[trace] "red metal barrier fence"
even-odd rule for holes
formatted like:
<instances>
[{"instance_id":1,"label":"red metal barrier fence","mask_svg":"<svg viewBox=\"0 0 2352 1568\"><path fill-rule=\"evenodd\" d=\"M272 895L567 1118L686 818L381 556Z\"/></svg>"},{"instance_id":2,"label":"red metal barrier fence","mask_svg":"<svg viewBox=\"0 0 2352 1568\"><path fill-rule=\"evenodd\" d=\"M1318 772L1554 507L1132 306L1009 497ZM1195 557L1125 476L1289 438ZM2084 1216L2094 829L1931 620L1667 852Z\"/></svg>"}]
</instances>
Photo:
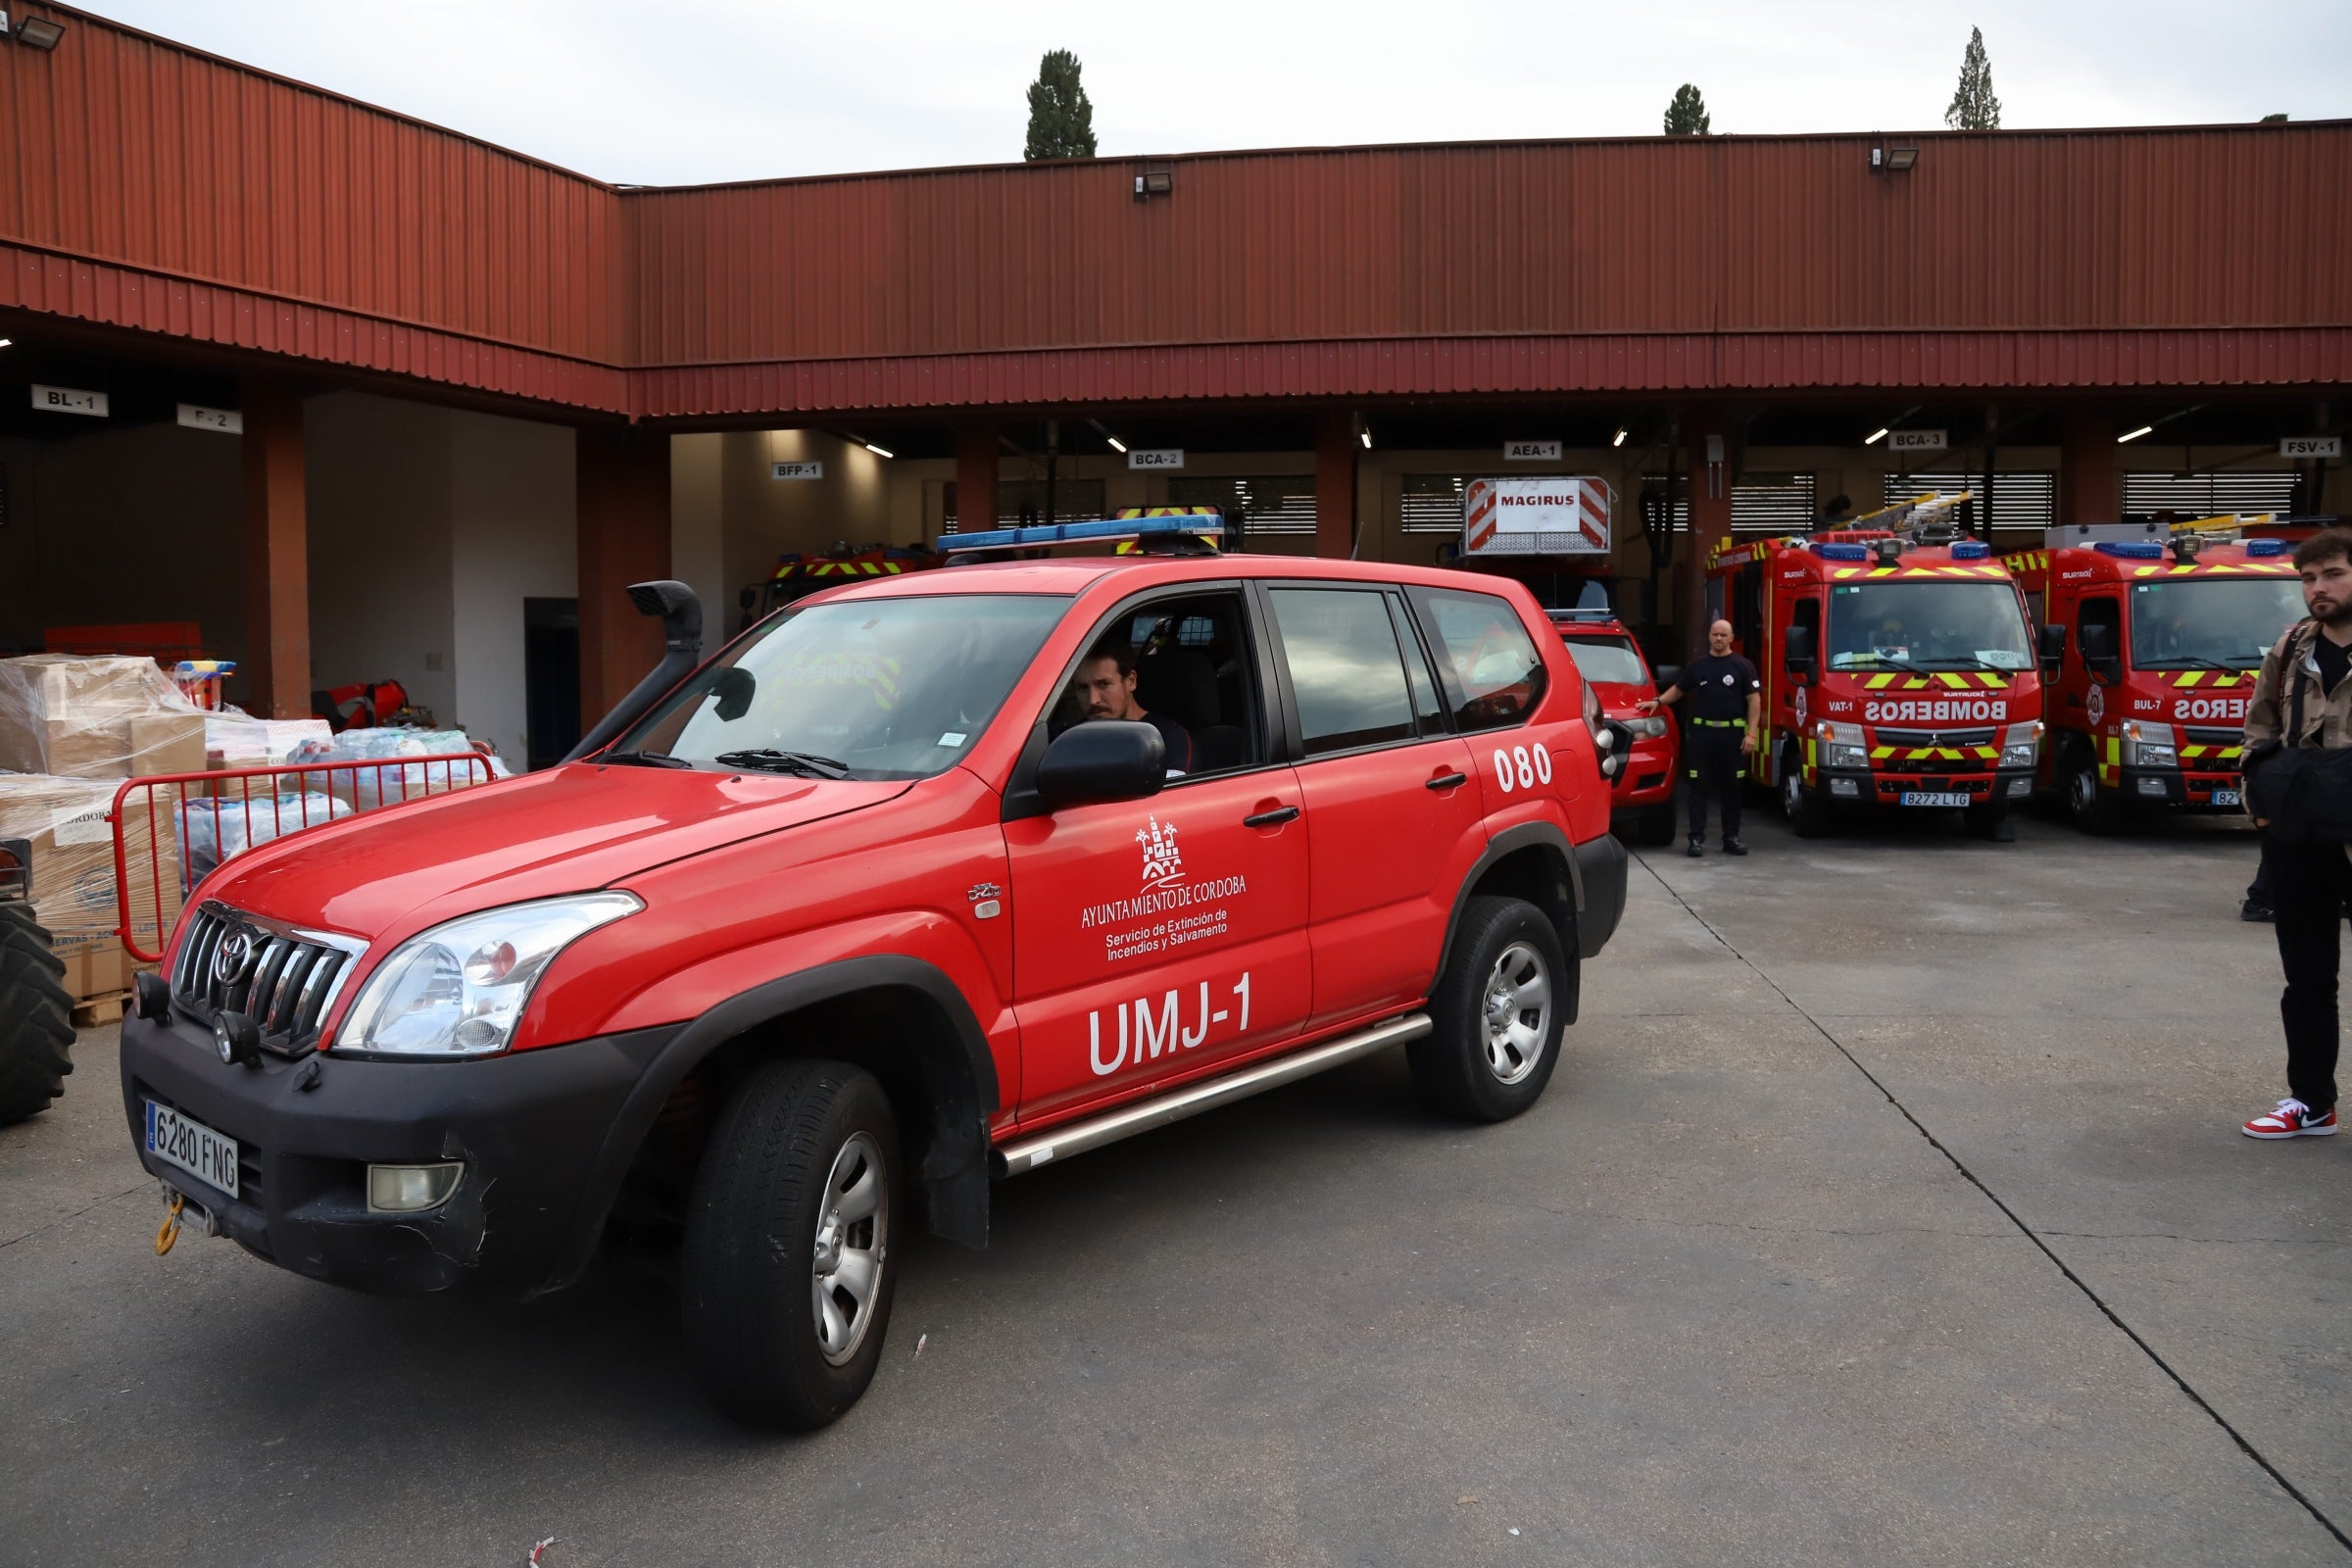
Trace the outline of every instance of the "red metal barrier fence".
<instances>
[{"instance_id":1,"label":"red metal barrier fence","mask_svg":"<svg viewBox=\"0 0 2352 1568\"><path fill-rule=\"evenodd\" d=\"M493 777L491 759L479 752L449 755L295 763L256 768L128 778L117 789L110 814L118 904L118 935L126 954L136 962L160 962L187 896L213 869L246 850L292 833L384 807L488 783Z\"/></svg>"}]
</instances>

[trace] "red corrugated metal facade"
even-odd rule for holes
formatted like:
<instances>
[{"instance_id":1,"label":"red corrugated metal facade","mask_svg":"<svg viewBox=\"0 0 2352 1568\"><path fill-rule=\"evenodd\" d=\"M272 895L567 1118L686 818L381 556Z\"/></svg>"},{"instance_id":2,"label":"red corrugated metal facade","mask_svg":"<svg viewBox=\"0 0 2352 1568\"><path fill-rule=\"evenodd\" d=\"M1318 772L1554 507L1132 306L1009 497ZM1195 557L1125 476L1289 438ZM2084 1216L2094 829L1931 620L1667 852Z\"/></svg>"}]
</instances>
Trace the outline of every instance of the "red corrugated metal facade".
<instances>
[{"instance_id":1,"label":"red corrugated metal facade","mask_svg":"<svg viewBox=\"0 0 2352 1568\"><path fill-rule=\"evenodd\" d=\"M1000 167L668 190L624 190L52 6L71 24L55 53L0 48L0 306L592 411L675 419L892 409L1209 399L1883 387L2334 385L2352 378L2352 124L1902 136L1922 152L1909 173L1872 173L1869 136L1725 138L1355 149ZM1139 204L1132 181L1146 165L1173 172L1170 194Z\"/></svg>"}]
</instances>

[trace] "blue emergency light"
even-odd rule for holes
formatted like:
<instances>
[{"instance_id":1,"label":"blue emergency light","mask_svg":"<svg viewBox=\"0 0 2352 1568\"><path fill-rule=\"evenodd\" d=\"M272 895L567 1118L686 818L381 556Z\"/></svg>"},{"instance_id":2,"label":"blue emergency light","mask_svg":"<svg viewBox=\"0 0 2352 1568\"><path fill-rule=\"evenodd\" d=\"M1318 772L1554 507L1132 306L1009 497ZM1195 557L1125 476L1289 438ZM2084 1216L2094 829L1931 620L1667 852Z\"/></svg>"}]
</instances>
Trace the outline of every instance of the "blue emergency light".
<instances>
[{"instance_id":1,"label":"blue emergency light","mask_svg":"<svg viewBox=\"0 0 2352 1568\"><path fill-rule=\"evenodd\" d=\"M1220 514L1212 511L1025 526L945 536L936 543L939 554L953 556L992 550L1046 548L1061 544L1109 543L1130 540L1222 539L1224 528Z\"/></svg>"},{"instance_id":2,"label":"blue emergency light","mask_svg":"<svg viewBox=\"0 0 2352 1568\"><path fill-rule=\"evenodd\" d=\"M1868 546L1855 543L1827 543L1816 546L1817 552L1825 561L1867 562L1871 554Z\"/></svg>"},{"instance_id":3,"label":"blue emergency light","mask_svg":"<svg viewBox=\"0 0 2352 1568\"><path fill-rule=\"evenodd\" d=\"M2120 559L2145 561L2163 561L2166 549L2162 544L2150 542L2113 541L2099 541L2092 546L2096 552Z\"/></svg>"},{"instance_id":4,"label":"blue emergency light","mask_svg":"<svg viewBox=\"0 0 2352 1568\"><path fill-rule=\"evenodd\" d=\"M2250 558L2274 558L2287 554L2287 541L2279 539L2258 539L2247 541L2244 547L2246 555Z\"/></svg>"},{"instance_id":5,"label":"blue emergency light","mask_svg":"<svg viewBox=\"0 0 2352 1568\"><path fill-rule=\"evenodd\" d=\"M1987 544L1978 541L1962 541L1951 545L1950 556L1956 560L1981 560L1990 557L1991 551Z\"/></svg>"}]
</instances>

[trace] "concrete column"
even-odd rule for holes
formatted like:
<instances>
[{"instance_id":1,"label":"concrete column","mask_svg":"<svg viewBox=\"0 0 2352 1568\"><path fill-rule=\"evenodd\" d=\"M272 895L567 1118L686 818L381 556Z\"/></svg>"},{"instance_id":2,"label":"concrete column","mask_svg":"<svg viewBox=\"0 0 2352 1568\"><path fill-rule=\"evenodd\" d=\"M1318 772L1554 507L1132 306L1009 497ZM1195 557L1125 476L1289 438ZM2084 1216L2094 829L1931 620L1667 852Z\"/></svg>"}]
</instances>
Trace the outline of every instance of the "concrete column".
<instances>
[{"instance_id":1,"label":"concrete column","mask_svg":"<svg viewBox=\"0 0 2352 1568\"><path fill-rule=\"evenodd\" d=\"M1739 472L1740 459L1725 410L1702 406L1690 412L1682 421L1686 439L1684 462L1688 479L1690 528L1688 548L1677 562L1680 632L1687 659L1695 658L1706 651L1708 616L1705 606L1706 568L1712 554L1731 533L1732 521L1731 487Z\"/></svg>"},{"instance_id":2,"label":"concrete column","mask_svg":"<svg viewBox=\"0 0 2352 1568\"><path fill-rule=\"evenodd\" d=\"M661 660L663 639L659 618L639 614L625 595L628 584L671 576L671 549L669 435L627 426L598 425L575 431L577 563L583 730L594 725ZM728 625L729 607L705 605L705 648Z\"/></svg>"},{"instance_id":3,"label":"concrete column","mask_svg":"<svg viewBox=\"0 0 2352 1568\"><path fill-rule=\"evenodd\" d=\"M995 425L961 425L956 432L956 516L958 532L968 533L992 530L998 525L998 485L1000 466L1000 433Z\"/></svg>"},{"instance_id":4,"label":"concrete column","mask_svg":"<svg viewBox=\"0 0 2352 1568\"><path fill-rule=\"evenodd\" d=\"M249 710L258 716L282 719L304 718L312 715L304 413L301 395L283 383L256 378L243 387L243 497L246 571L246 642L240 666Z\"/></svg>"},{"instance_id":5,"label":"concrete column","mask_svg":"<svg viewBox=\"0 0 2352 1568\"><path fill-rule=\"evenodd\" d=\"M1317 422L1315 441L1315 473L1316 556L1346 560L1353 553L1357 503L1357 460L1360 448L1351 415L1335 410Z\"/></svg>"},{"instance_id":6,"label":"concrete column","mask_svg":"<svg viewBox=\"0 0 2352 1568\"><path fill-rule=\"evenodd\" d=\"M2062 524L2115 520L2119 514L2117 425L2109 414L2096 408L2070 408L2064 416L2058 476L2057 520Z\"/></svg>"}]
</instances>

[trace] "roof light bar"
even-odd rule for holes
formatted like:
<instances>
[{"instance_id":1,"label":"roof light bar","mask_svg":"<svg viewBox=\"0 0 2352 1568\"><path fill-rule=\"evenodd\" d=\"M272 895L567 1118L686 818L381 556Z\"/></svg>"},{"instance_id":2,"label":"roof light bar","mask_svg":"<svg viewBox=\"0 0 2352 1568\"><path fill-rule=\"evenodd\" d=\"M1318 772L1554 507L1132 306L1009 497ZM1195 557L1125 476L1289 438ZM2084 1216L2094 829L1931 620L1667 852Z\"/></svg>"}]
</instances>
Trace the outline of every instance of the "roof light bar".
<instances>
[{"instance_id":1,"label":"roof light bar","mask_svg":"<svg viewBox=\"0 0 2352 1568\"><path fill-rule=\"evenodd\" d=\"M945 536L937 542L938 553L951 556L990 550L1046 548L1057 544L1102 543L1152 539L1173 541L1185 538L1219 541L1225 532L1221 514L1210 510L1152 516L1126 517L1081 522L1033 525Z\"/></svg>"}]
</instances>

